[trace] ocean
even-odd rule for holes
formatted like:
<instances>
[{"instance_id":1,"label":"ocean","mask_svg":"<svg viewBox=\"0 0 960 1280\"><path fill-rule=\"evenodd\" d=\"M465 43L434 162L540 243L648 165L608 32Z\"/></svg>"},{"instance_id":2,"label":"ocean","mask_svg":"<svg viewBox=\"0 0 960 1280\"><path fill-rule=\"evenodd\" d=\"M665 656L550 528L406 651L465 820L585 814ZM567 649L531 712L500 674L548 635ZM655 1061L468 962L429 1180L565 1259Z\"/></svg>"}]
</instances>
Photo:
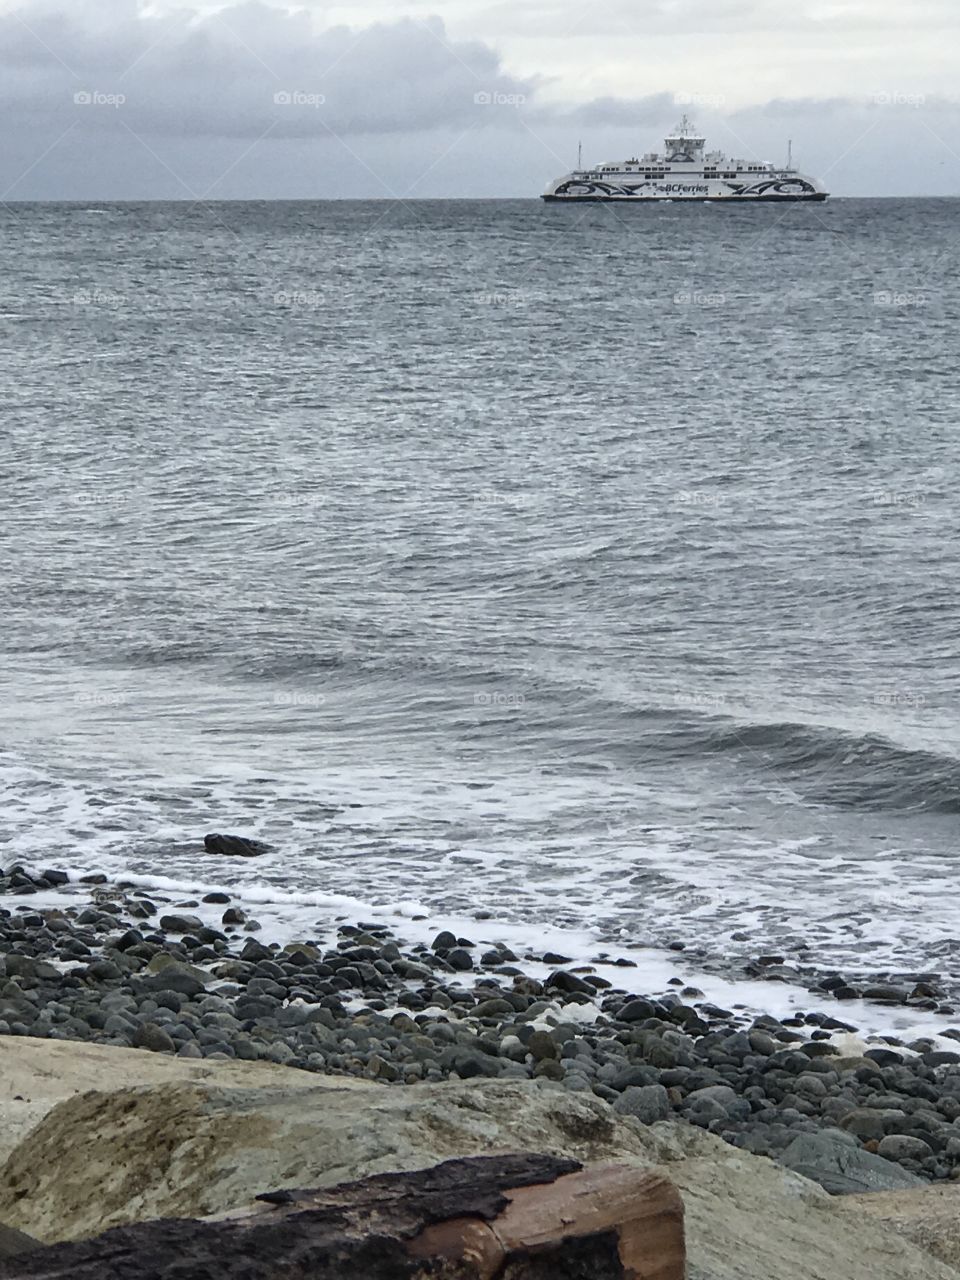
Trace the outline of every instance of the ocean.
<instances>
[{"instance_id":1,"label":"ocean","mask_svg":"<svg viewBox=\"0 0 960 1280\"><path fill-rule=\"evenodd\" d=\"M958 540L958 200L834 200L818 206L546 206L530 201L3 205L0 290L2 396L0 863L103 873L187 895L223 885L254 906L265 932L308 933L340 920L379 920L414 938L447 927L584 957L627 953L668 968L679 962L737 985L746 960L769 951L844 974L935 972L960 993L957 840L960 788ZM237 863L204 853L202 835L218 830L260 837L276 852Z\"/></svg>"}]
</instances>

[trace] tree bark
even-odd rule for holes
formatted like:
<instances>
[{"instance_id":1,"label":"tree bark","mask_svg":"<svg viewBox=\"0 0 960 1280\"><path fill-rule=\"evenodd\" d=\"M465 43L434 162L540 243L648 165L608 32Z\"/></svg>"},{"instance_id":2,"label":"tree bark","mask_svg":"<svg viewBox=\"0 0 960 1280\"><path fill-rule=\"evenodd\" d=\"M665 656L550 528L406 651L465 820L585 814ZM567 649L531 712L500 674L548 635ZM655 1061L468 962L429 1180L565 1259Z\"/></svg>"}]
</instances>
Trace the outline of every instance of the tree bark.
<instances>
[{"instance_id":1,"label":"tree bark","mask_svg":"<svg viewBox=\"0 0 960 1280\"><path fill-rule=\"evenodd\" d=\"M429 1170L378 1176L326 1190L268 1192L254 1209L209 1220L163 1219L113 1229L92 1240L47 1246L22 1256L0 1260L0 1280L684 1280L683 1207L677 1190L665 1177L625 1165L605 1165L586 1170L573 1161L538 1155L512 1155L448 1161Z\"/></svg>"}]
</instances>

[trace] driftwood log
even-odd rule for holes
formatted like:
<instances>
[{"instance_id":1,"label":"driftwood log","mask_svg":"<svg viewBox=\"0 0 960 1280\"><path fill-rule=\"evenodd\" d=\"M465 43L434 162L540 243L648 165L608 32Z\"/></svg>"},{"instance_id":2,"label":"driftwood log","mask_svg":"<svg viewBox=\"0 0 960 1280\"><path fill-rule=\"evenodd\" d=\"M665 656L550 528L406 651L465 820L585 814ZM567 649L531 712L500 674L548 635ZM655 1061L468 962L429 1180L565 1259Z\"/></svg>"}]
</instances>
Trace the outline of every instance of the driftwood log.
<instances>
[{"instance_id":1,"label":"driftwood log","mask_svg":"<svg viewBox=\"0 0 960 1280\"><path fill-rule=\"evenodd\" d=\"M684 1280L683 1208L677 1189L661 1175L614 1163L585 1170L574 1161L533 1154L452 1160L425 1171L378 1176L326 1190L269 1192L253 1210L209 1220L164 1219L115 1228L91 1240L47 1246L0 1262L0 1280Z\"/></svg>"}]
</instances>

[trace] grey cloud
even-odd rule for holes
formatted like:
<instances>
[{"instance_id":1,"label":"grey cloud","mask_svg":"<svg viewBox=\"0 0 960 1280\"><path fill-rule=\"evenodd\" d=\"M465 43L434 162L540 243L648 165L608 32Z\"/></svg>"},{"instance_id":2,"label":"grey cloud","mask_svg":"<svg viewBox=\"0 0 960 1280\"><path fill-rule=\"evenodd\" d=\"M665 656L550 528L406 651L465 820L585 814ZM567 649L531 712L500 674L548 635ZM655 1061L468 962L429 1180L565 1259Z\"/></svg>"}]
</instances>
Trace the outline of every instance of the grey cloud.
<instances>
[{"instance_id":1,"label":"grey cloud","mask_svg":"<svg viewBox=\"0 0 960 1280\"><path fill-rule=\"evenodd\" d=\"M668 117L671 123L683 108L678 103L676 94L660 93L637 99L604 97L570 108L541 108L536 114L541 118L550 120L555 123L587 127L605 125L632 127L643 127L662 124Z\"/></svg>"},{"instance_id":2,"label":"grey cloud","mask_svg":"<svg viewBox=\"0 0 960 1280\"><path fill-rule=\"evenodd\" d=\"M960 103L936 94L926 94L896 87L878 90L872 94L854 98L835 97L819 99L773 99L763 104L746 107L730 113L730 120L755 118L758 113L768 117L782 119L802 117L808 120L836 118L850 119L858 114L893 109L907 114L922 109L924 113L953 114L960 112Z\"/></svg>"},{"instance_id":3,"label":"grey cloud","mask_svg":"<svg viewBox=\"0 0 960 1280\"><path fill-rule=\"evenodd\" d=\"M187 9L151 16L138 11L136 0L101 0L102 7L61 12L30 7L0 15L0 102L7 120L29 127L73 128L79 133L171 138L301 139L424 132L445 129L511 131L526 125L593 129L609 126L641 130L668 125L687 103L698 117L720 108L723 99L660 92L632 98L608 96L577 105L541 104L542 77L509 75L493 47L479 40L453 40L438 17L317 30L309 13L250 1L209 14ZM651 11L665 19L708 12L733 22L763 13L774 0L659 0ZM831 117L851 110L851 102L836 98L771 101L760 109L770 117ZM893 87L863 105L916 107L918 96Z\"/></svg>"},{"instance_id":4,"label":"grey cloud","mask_svg":"<svg viewBox=\"0 0 960 1280\"><path fill-rule=\"evenodd\" d=\"M776 119L794 117L800 112L808 119L830 117L849 112L854 104L847 98L830 97L821 99L813 98L786 99L782 98L773 99L759 106L751 106L731 113L732 119L749 118L759 111L765 116Z\"/></svg>"},{"instance_id":5,"label":"grey cloud","mask_svg":"<svg viewBox=\"0 0 960 1280\"><path fill-rule=\"evenodd\" d=\"M0 100L7 114L19 110L96 130L177 136L300 137L410 131L446 125L483 126L494 118L482 107L515 105L534 96L538 82L506 74L495 51L480 41L452 41L439 19L374 24L358 31L342 26L316 32L307 15L252 3L201 16L186 12L162 18L139 17L128 8L108 37L67 16L21 11L0 17Z\"/></svg>"}]
</instances>

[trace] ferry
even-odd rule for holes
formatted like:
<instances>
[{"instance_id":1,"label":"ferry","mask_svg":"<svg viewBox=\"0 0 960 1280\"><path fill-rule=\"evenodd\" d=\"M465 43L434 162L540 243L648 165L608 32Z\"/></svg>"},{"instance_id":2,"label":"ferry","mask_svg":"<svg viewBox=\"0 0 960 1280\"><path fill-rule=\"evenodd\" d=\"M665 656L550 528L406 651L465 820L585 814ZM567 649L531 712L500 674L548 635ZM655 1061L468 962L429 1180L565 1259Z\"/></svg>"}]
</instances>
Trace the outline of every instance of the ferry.
<instances>
[{"instance_id":1,"label":"ferry","mask_svg":"<svg viewBox=\"0 0 960 1280\"><path fill-rule=\"evenodd\" d=\"M821 182L795 170L789 157L785 166L729 158L719 151L705 152L705 140L685 115L676 129L665 138L663 153L652 152L620 162L607 162L590 169L579 168L550 183L542 195L543 201L610 202L667 201L825 201L829 194Z\"/></svg>"}]
</instances>

